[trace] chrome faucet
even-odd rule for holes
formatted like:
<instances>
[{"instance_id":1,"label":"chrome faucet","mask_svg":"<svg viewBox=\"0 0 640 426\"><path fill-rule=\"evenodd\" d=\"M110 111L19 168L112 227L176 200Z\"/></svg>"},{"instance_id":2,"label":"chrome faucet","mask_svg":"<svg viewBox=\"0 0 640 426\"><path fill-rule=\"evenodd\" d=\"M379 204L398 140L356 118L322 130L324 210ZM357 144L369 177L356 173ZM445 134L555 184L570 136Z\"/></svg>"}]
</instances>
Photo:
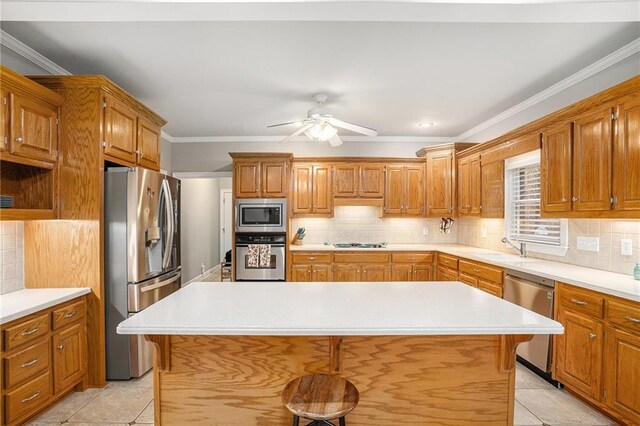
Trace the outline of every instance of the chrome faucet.
<instances>
[{"instance_id":1,"label":"chrome faucet","mask_svg":"<svg viewBox=\"0 0 640 426\"><path fill-rule=\"evenodd\" d=\"M526 250L526 243L522 242L520 242L520 249L505 237L501 238L501 242L510 246L519 252L520 257L526 258L527 257Z\"/></svg>"}]
</instances>

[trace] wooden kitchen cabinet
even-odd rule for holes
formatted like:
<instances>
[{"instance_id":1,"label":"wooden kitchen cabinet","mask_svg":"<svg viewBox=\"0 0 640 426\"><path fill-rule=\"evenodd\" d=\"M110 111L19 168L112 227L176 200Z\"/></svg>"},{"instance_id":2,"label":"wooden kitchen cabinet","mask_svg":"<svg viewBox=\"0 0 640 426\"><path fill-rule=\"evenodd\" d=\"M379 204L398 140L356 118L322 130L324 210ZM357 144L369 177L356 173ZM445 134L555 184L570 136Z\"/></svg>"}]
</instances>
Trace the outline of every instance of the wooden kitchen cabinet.
<instances>
[{"instance_id":1,"label":"wooden kitchen cabinet","mask_svg":"<svg viewBox=\"0 0 640 426\"><path fill-rule=\"evenodd\" d=\"M261 178L261 197L266 198L279 198L286 197L287 193L288 177L288 163L285 161L277 161L267 161L261 162L260 167L262 175Z\"/></svg>"},{"instance_id":2,"label":"wooden kitchen cabinet","mask_svg":"<svg viewBox=\"0 0 640 426\"><path fill-rule=\"evenodd\" d=\"M437 268L437 272L436 281L458 281L459 279L458 275L458 271L442 266L438 266Z\"/></svg>"},{"instance_id":3,"label":"wooden kitchen cabinet","mask_svg":"<svg viewBox=\"0 0 640 426\"><path fill-rule=\"evenodd\" d=\"M542 214L549 212L568 212L572 210L572 145L572 122L558 124L542 131L541 166L541 210Z\"/></svg>"},{"instance_id":4,"label":"wooden kitchen cabinet","mask_svg":"<svg viewBox=\"0 0 640 426\"><path fill-rule=\"evenodd\" d=\"M337 198L343 198L380 199L384 197L384 165L372 163L345 163L333 165L333 196Z\"/></svg>"},{"instance_id":5,"label":"wooden kitchen cabinet","mask_svg":"<svg viewBox=\"0 0 640 426\"><path fill-rule=\"evenodd\" d=\"M611 106L594 111L590 111L577 117L573 120L574 126L573 155L573 209L577 211L597 211L610 210L612 202L611 172L612 156L612 135L611 131L613 112Z\"/></svg>"},{"instance_id":6,"label":"wooden kitchen cabinet","mask_svg":"<svg viewBox=\"0 0 640 426\"><path fill-rule=\"evenodd\" d=\"M130 163L136 163L137 139L137 115L133 108L129 107L126 103L121 101L115 97L107 94L104 98L104 154Z\"/></svg>"},{"instance_id":7,"label":"wooden kitchen cabinet","mask_svg":"<svg viewBox=\"0 0 640 426\"><path fill-rule=\"evenodd\" d=\"M9 149L12 154L43 161L53 161L57 160L58 136L57 126L58 114L57 107L42 102L20 94L12 94L10 95L11 113L11 135L9 141Z\"/></svg>"},{"instance_id":8,"label":"wooden kitchen cabinet","mask_svg":"<svg viewBox=\"0 0 640 426\"><path fill-rule=\"evenodd\" d=\"M360 178L359 171L359 166L354 164L338 164L333 167L334 176L333 181L334 185L333 196L339 198L354 198L358 197L359 179Z\"/></svg>"},{"instance_id":9,"label":"wooden kitchen cabinet","mask_svg":"<svg viewBox=\"0 0 640 426\"><path fill-rule=\"evenodd\" d=\"M458 212L461 217L477 217L481 216L482 208L482 180L480 154L475 154L463 157L458 160L457 168L458 188Z\"/></svg>"},{"instance_id":10,"label":"wooden kitchen cabinet","mask_svg":"<svg viewBox=\"0 0 640 426\"><path fill-rule=\"evenodd\" d=\"M333 281L338 282L356 282L360 281L360 265L342 264L334 264L332 268L333 274Z\"/></svg>"},{"instance_id":11,"label":"wooden kitchen cabinet","mask_svg":"<svg viewBox=\"0 0 640 426\"><path fill-rule=\"evenodd\" d=\"M556 336L556 373L557 379L581 394L596 401L600 401L601 391L603 340L603 326L602 322L571 310L567 307L562 305L556 319L566 328L564 334Z\"/></svg>"},{"instance_id":12,"label":"wooden kitchen cabinet","mask_svg":"<svg viewBox=\"0 0 640 426\"><path fill-rule=\"evenodd\" d=\"M296 282L326 282L331 281L331 265L307 264L292 265L292 270L291 281Z\"/></svg>"},{"instance_id":13,"label":"wooden kitchen cabinet","mask_svg":"<svg viewBox=\"0 0 640 426\"><path fill-rule=\"evenodd\" d=\"M9 94L5 89L0 89L0 96L1 100L0 107L0 152L8 150L9 138L10 133L8 127L10 122L9 115Z\"/></svg>"},{"instance_id":14,"label":"wooden kitchen cabinet","mask_svg":"<svg viewBox=\"0 0 640 426\"><path fill-rule=\"evenodd\" d=\"M433 281L434 277L434 269L433 265L435 257L434 253L393 253L391 259L391 281Z\"/></svg>"},{"instance_id":15,"label":"wooden kitchen cabinet","mask_svg":"<svg viewBox=\"0 0 640 426\"><path fill-rule=\"evenodd\" d=\"M614 210L631 211L640 210L640 96L627 97L617 108L618 119L617 124L617 136L614 143L613 174L614 204Z\"/></svg>"},{"instance_id":16,"label":"wooden kitchen cabinet","mask_svg":"<svg viewBox=\"0 0 640 426\"><path fill-rule=\"evenodd\" d=\"M292 212L294 216L331 216L333 211L332 180L331 166L323 164L294 164L292 168L293 186L292 202L293 200Z\"/></svg>"},{"instance_id":17,"label":"wooden kitchen cabinet","mask_svg":"<svg viewBox=\"0 0 640 426\"><path fill-rule=\"evenodd\" d=\"M235 198L283 198L287 197L289 181L289 170L292 154L272 153L229 153L233 160L234 164L234 173L233 177Z\"/></svg>"},{"instance_id":18,"label":"wooden kitchen cabinet","mask_svg":"<svg viewBox=\"0 0 640 426\"><path fill-rule=\"evenodd\" d=\"M481 216L485 218L504 218L504 203L505 205L504 194L505 190L504 161L499 160L486 163L482 162L481 167Z\"/></svg>"},{"instance_id":19,"label":"wooden kitchen cabinet","mask_svg":"<svg viewBox=\"0 0 640 426\"><path fill-rule=\"evenodd\" d=\"M359 197L364 198L383 198L384 194L384 166L379 164L364 164L359 165L360 173Z\"/></svg>"},{"instance_id":20,"label":"wooden kitchen cabinet","mask_svg":"<svg viewBox=\"0 0 640 426\"><path fill-rule=\"evenodd\" d=\"M85 346L84 323L77 323L58 332L53 335L53 363L54 389L56 393L60 392L74 385L81 380L86 371L86 362L85 358L86 350Z\"/></svg>"},{"instance_id":21,"label":"wooden kitchen cabinet","mask_svg":"<svg viewBox=\"0 0 640 426\"><path fill-rule=\"evenodd\" d=\"M161 132L160 127L151 121L140 116L137 121L137 164L152 170L160 171L160 148Z\"/></svg>"},{"instance_id":22,"label":"wooden kitchen cabinet","mask_svg":"<svg viewBox=\"0 0 640 426\"><path fill-rule=\"evenodd\" d=\"M622 417L629 421L629 424L640 424L640 399L638 391L640 387L640 335L629 332L608 327L605 352L604 375L604 391L605 401L608 407Z\"/></svg>"},{"instance_id":23,"label":"wooden kitchen cabinet","mask_svg":"<svg viewBox=\"0 0 640 426\"><path fill-rule=\"evenodd\" d=\"M387 265L380 265L375 264L371 265L360 265L360 277L359 281L366 282L383 282L390 281L390 267Z\"/></svg>"},{"instance_id":24,"label":"wooden kitchen cabinet","mask_svg":"<svg viewBox=\"0 0 640 426\"><path fill-rule=\"evenodd\" d=\"M236 198L260 198L260 161L244 161L237 164L234 171L235 193Z\"/></svg>"},{"instance_id":25,"label":"wooden kitchen cabinet","mask_svg":"<svg viewBox=\"0 0 640 426\"><path fill-rule=\"evenodd\" d=\"M441 151L429 152L426 156L426 201L427 205L426 210L426 216L431 217L447 217L455 214L455 198L454 181L455 183L454 152L450 149Z\"/></svg>"},{"instance_id":26,"label":"wooden kitchen cabinet","mask_svg":"<svg viewBox=\"0 0 640 426\"><path fill-rule=\"evenodd\" d=\"M385 202L384 211L385 216L421 216L424 208L424 169L422 165L391 165L386 167Z\"/></svg>"}]
</instances>

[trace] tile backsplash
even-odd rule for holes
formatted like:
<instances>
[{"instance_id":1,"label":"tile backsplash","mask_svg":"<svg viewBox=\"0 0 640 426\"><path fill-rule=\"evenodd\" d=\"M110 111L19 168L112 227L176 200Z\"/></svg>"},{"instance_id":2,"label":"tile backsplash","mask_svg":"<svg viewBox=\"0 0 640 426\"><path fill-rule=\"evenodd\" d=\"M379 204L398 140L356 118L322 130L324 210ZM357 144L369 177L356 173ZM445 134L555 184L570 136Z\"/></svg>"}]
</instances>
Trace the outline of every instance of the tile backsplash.
<instances>
[{"instance_id":1,"label":"tile backsplash","mask_svg":"<svg viewBox=\"0 0 640 426\"><path fill-rule=\"evenodd\" d=\"M313 243L334 242L377 242L400 243L456 243L457 239L455 223L449 234L443 234L439 232L440 219L414 218L379 218L380 209L376 207L360 206L340 206L334 208L334 218L295 218L292 222L294 232L300 227L306 227L305 243ZM428 236L423 233L424 227L428 229Z\"/></svg>"},{"instance_id":2,"label":"tile backsplash","mask_svg":"<svg viewBox=\"0 0 640 426\"><path fill-rule=\"evenodd\" d=\"M10 293L24 288L24 223L21 221L7 221L5 222L0 222L0 294Z\"/></svg>"},{"instance_id":3,"label":"tile backsplash","mask_svg":"<svg viewBox=\"0 0 640 426\"><path fill-rule=\"evenodd\" d=\"M527 255L534 257L631 275L636 262L640 262L640 220L598 219L568 219L569 248L565 257L531 252ZM505 234L504 219L471 219L457 220L458 228L457 232L459 244L485 248L514 254L516 250L510 249L499 241ZM599 238L599 252L577 250L577 240L578 236ZM628 256L621 255L621 239L632 239L632 255Z\"/></svg>"}]
</instances>

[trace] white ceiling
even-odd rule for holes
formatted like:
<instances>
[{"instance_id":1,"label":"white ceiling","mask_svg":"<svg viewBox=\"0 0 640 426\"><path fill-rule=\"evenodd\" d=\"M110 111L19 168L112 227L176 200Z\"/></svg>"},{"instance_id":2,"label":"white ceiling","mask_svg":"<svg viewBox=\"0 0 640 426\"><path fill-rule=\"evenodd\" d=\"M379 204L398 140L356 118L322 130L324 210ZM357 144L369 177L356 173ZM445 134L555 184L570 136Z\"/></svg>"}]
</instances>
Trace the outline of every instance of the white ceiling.
<instances>
[{"instance_id":1,"label":"white ceiling","mask_svg":"<svg viewBox=\"0 0 640 426\"><path fill-rule=\"evenodd\" d=\"M3 22L2 29L74 74L105 74L168 120L165 130L172 136L181 137L282 135L290 129L266 129L267 125L305 117L313 93L324 92L329 94L328 106L342 119L378 129L380 136L455 136L532 96L612 52L640 36L640 23L498 23L368 22L227 21L155 22ZM428 130L416 127L419 121L432 121L438 124Z\"/></svg>"}]
</instances>

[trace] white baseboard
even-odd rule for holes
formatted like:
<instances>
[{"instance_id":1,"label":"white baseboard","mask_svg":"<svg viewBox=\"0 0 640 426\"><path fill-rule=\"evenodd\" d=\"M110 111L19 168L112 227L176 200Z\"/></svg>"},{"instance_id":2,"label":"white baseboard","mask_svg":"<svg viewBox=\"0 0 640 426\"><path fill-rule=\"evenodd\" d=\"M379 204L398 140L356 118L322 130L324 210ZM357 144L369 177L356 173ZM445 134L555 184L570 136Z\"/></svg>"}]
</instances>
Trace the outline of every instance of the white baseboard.
<instances>
[{"instance_id":1,"label":"white baseboard","mask_svg":"<svg viewBox=\"0 0 640 426\"><path fill-rule=\"evenodd\" d=\"M197 276L187 282L182 284L183 287L188 285L193 282L196 282L201 281L206 277L210 275L219 271L220 270L220 266L219 264L205 271L204 273Z\"/></svg>"}]
</instances>

